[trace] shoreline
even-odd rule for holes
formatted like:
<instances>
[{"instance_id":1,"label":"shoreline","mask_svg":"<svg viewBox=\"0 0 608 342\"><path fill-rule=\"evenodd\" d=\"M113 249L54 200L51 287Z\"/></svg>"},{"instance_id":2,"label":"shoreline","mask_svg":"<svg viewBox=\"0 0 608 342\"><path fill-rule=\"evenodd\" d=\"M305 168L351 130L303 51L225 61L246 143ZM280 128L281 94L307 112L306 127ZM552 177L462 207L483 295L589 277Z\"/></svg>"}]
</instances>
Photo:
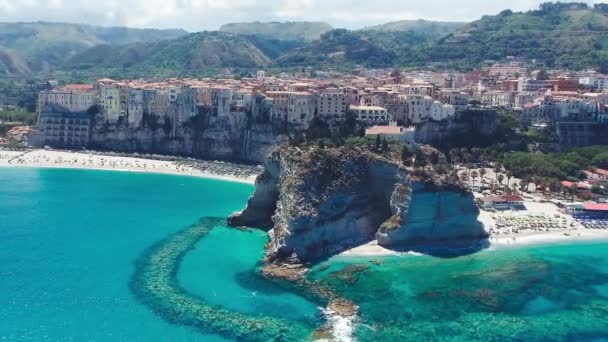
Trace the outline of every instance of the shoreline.
<instances>
[{"instance_id":1,"label":"shoreline","mask_svg":"<svg viewBox=\"0 0 608 342\"><path fill-rule=\"evenodd\" d=\"M254 185L257 177L261 170L255 167L214 161L206 161L189 159L185 161L176 161L146 158L138 155L120 156L98 153L73 152L37 149L29 151L0 151L0 168L37 168L110 171L151 174L158 174L184 176Z\"/></svg>"}]
</instances>

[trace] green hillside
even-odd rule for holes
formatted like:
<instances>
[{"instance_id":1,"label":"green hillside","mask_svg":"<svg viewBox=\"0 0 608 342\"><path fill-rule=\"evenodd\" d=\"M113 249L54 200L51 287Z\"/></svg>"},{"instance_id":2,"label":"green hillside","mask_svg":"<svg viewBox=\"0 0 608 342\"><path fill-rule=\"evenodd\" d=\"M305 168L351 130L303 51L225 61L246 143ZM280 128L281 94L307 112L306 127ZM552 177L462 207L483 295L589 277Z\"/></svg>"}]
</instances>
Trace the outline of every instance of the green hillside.
<instances>
[{"instance_id":1,"label":"green hillside","mask_svg":"<svg viewBox=\"0 0 608 342\"><path fill-rule=\"evenodd\" d=\"M265 38L284 40L295 40L310 41L319 39L321 35L333 29L331 25L323 22L251 22L247 23L232 23L224 25L220 28L220 31L236 34L253 35Z\"/></svg>"},{"instance_id":2,"label":"green hillside","mask_svg":"<svg viewBox=\"0 0 608 342\"><path fill-rule=\"evenodd\" d=\"M454 33L418 48L415 53L403 56L402 63L420 65L435 63L451 66L456 65L476 68L483 60L499 60L507 56L518 56L536 59L550 67L560 67L578 69L590 67L608 66L608 5L600 4L590 7L583 3L545 3L538 10L521 13L516 13L506 10L495 16L487 16L464 27Z\"/></svg>"},{"instance_id":3,"label":"green hillside","mask_svg":"<svg viewBox=\"0 0 608 342\"><path fill-rule=\"evenodd\" d=\"M451 33L461 28L466 25L466 23L456 22L449 22L429 21L420 19L422 20L405 20L387 23L380 25L366 27L361 29L361 31L369 31L392 32L411 31L439 36Z\"/></svg>"},{"instance_id":4,"label":"green hillside","mask_svg":"<svg viewBox=\"0 0 608 342\"><path fill-rule=\"evenodd\" d=\"M119 27L104 27L76 24L35 22L33 23L0 23L0 50L2 55L0 65L0 74L11 75L19 75L30 72L47 71L61 64L68 58L99 44L127 44L141 42L153 42L177 38L188 33L182 30L169 30L135 29ZM13 67L9 67L10 63L6 63L7 55L11 55L13 60Z\"/></svg>"},{"instance_id":5,"label":"green hillside","mask_svg":"<svg viewBox=\"0 0 608 342\"><path fill-rule=\"evenodd\" d=\"M74 70L96 72L109 72L123 69L130 72L145 73L156 73L179 74L185 72L215 68L253 68L266 67L271 63L271 59L247 37L220 32L201 32L188 35L177 39L152 43L140 43L124 45L99 45L69 59L64 66L64 70Z\"/></svg>"}]
</instances>

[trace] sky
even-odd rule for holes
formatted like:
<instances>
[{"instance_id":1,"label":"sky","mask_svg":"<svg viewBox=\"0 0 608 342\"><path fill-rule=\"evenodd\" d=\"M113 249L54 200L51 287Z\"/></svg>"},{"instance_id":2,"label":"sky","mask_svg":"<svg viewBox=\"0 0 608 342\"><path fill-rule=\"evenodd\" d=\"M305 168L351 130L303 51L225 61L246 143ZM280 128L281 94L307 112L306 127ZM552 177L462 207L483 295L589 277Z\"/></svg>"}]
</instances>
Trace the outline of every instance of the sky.
<instances>
[{"instance_id":1,"label":"sky","mask_svg":"<svg viewBox=\"0 0 608 342\"><path fill-rule=\"evenodd\" d=\"M216 30L223 24L231 22L258 21L325 21L336 27L354 29L366 26L407 19L420 19L450 21L473 21L487 14L496 14L505 9L516 11L523 11L537 8L543 0L361 0L0 0L0 21L10 22L19 21L46 21L80 23L109 26L123 26L147 28L182 28L189 31ZM605 0L582 0L590 4L607 1Z\"/></svg>"}]
</instances>

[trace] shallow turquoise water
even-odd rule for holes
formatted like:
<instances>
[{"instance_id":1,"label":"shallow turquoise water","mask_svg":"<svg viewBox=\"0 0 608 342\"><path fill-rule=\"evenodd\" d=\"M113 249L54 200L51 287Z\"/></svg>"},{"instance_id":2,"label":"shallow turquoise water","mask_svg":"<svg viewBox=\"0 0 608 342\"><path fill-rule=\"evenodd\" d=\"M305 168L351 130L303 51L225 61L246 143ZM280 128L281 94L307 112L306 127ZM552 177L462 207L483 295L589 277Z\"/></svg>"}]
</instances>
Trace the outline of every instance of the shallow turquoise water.
<instances>
[{"instance_id":1,"label":"shallow turquoise water","mask_svg":"<svg viewBox=\"0 0 608 342\"><path fill-rule=\"evenodd\" d=\"M59 341L64 340L85 341L190 341L194 340L223 341L221 337L201 334L193 329L167 323L135 299L129 288L134 262L143 251L158 241L196 222L202 216L223 217L244 206L253 186L183 177L98 171L35 169L0 169L0 340L19 341ZM207 299L245 313L253 311L275 313L280 305L291 305L293 319L310 321L317 311L314 305L294 295L269 290L260 294L257 300L241 298L255 291L241 286L236 276L242 272L252 272L263 248L264 234L260 232L242 232L219 227L216 232L200 241L198 246L184 261L179 273L186 289Z\"/></svg>"},{"instance_id":2,"label":"shallow turquoise water","mask_svg":"<svg viewBox=\"0 0 608 342\"><path fill-rule=\"evenodd\" d=\"M608 339L608 243L542 246L494 251L486 250L474 255L448 259L419 256L373 258L350 258L336 257L317 267L310 276L337 289L342 294L360 305L360 317L355 334L359 341L407 341L438 340L461 341L480 340L507 341L511 340L534 341L598 341Z\"/></svg>"},{"instance_id":3,"label":"shallow turquoise water","mask_svg":"<svg viewBox=\"0 0 608 342\"><path fill-rule=\"evenodd\" d=\"M188 341L197 340L217 342L226 339L177 324L169 324L135 298L129 286L135 263L149 247L195 223L203 216L222 217L243 206L252 190L252 186L191 178L95 171L30 169L0 169L0 340L17 341ZM309 277L331 287L361 307L354 336L358 341L475 341L600 341L608 339L608 243L599 242L592 244L541 246L480 252L474 255L445 259L426 256L371 258L333 258L313 269ZM181 262L176 276L179 287L208 304L253 317L275 317L311 329L320 323L317 305L254 276L266 238L264 232L235 230L219 226L202 238Z\"/></svg>"}]
</instances>

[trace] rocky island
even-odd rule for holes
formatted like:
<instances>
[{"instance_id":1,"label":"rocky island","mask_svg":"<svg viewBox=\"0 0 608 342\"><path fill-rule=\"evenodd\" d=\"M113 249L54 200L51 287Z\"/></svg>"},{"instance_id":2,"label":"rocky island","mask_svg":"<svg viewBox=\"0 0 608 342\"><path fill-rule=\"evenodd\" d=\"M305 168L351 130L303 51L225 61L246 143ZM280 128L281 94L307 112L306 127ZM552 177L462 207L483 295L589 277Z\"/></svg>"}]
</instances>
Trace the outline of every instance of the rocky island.
<instances>
[{"instance_id":1,"label":"rocky island","mask_svg":"<svg viewBox=\"0 0 608 342\"><path fill-rule=\"evenodd\" d=\"M406 166L398 160L368 151L364 148L347 146L336 148L297 147L283 147L272 153L267 160L263 174L258 177L255 191L244 210L229 217L228 224L235 226L267 227L269 239L266 249L266 261L294 261L304 263L314 262L376 239L382 247L399 248L421 244L438 246L456 241L473 242L485 239L488 235L483 226L477 219L479 213L472 194L452 175L425 168ZM436 150L425 145L421 150L425 155L435 154L445 158Z\"/></svg>"}]
</instances>

